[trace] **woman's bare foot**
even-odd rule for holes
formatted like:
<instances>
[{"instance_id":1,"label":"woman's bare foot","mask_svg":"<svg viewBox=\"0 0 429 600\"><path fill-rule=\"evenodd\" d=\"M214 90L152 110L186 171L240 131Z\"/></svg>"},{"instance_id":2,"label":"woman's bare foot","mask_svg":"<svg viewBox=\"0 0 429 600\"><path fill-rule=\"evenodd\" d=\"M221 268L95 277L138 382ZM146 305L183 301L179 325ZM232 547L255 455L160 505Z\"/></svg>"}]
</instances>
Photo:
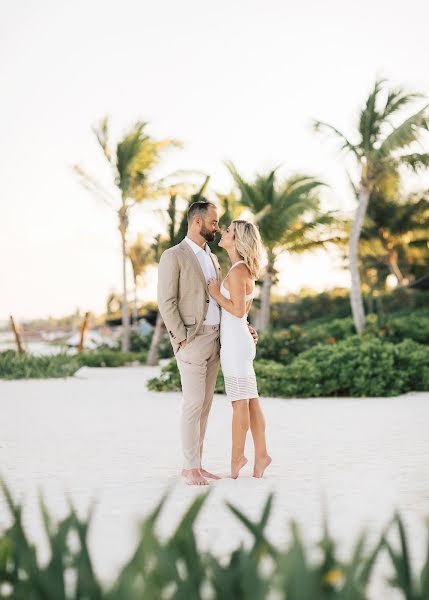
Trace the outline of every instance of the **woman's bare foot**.
<instances>
[{"instance_id":1,"label":"woman's bare foot","mask_svg":"<svg viewBox=\"0 0 429 600\"><path fill-rule=\"evenodd\" d=\"M253 477L258 478L262 478L265 470L271 463L272 461L271 456L267 455L261 458L255 459Z\"/></svg>"},{"instance_id":2,"label":"woman's bare foot","mask_svg":"<svg viewBox=\"0 0 429 600\"><path fill-rule=\"evenodd\" d=\"M204 477L213 479L217 480L221 479L221 477L210 472L206 470L201 468L200 470L200 474Z\"/></svg>"},{"instance_id":3,"label":"woman's bare foot","mask_svg":"<svg viewBox=\"0 0 429 600\"><path fill-rule=\"evenodd\" d=\"M184 480L187 485L208 485L208 481L203 477L199 469L191 469L187 470L183 469L182 472L182 476Z\"/></svg>"},{"instance_id":4,"label":"woman's bare foot","mask_svg":"<svg viewBox=\"0 0 429 600\"><path fill-rule=\"evenodd\" d=\"M231 462L231 478L236 479L237 479L239 475L239 470L246 465L248 461L246 457L242 456L241 458L236 460L232 459Z\"/></svg>"}]
</instances>

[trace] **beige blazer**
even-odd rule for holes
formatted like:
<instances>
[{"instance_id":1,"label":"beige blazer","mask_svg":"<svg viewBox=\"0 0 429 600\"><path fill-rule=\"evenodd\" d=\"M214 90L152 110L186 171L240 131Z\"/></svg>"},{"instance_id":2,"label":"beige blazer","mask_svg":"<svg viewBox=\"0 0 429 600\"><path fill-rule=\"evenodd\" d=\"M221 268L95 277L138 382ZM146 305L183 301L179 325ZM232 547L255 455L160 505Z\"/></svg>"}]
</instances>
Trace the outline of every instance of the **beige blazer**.
<instances>
[{"instance_id":1,"label":"beige blazer","mask_svg":"<svg viewBox=\"0 0 429 600\"><path fill-rule=\"evenodd\" d=\"M185 240L164 251L160 260L158 274L158 284L157 293L159 310L169 333L173 348L176 352L182 340L190 340L196 335L206 317L209 301L209 295L205 278L197 257L192 249ZM221 272L218 260L215 254L210 253L220 282Z\"/></svg>"}]
</instances>

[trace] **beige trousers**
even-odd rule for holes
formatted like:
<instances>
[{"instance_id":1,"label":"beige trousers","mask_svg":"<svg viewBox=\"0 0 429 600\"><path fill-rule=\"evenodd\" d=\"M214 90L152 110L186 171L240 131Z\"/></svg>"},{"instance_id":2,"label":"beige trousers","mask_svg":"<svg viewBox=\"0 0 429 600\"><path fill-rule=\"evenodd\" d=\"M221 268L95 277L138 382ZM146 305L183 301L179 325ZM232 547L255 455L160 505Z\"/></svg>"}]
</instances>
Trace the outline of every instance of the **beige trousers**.
<instances>
[{"instance_id":1,"label":"beige trousers","mask_svg":"<svg viewBox=\"0 0 429 600\"><path fill-rule=\"evenodd\" d=\"M219 326L203 325L190 343L176 352L176 358L181 378L183 398L181 421L181 433L184 462L183 469L201 468L201 460L208 417L211 408L220 359L219 354L220 349L219 340Z\"/></svg>"}]
</instances>

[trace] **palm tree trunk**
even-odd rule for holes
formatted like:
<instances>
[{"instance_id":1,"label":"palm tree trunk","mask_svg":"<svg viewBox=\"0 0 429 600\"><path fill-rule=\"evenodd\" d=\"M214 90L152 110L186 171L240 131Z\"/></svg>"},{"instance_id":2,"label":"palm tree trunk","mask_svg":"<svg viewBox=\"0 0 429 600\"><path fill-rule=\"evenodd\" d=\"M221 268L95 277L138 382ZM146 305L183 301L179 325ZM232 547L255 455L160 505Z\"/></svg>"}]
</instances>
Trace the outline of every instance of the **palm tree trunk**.
<instances>
[{"instance_id":1,"label":"palm tree trunk","mask_svg":"<svg viewBox=\"0 0 429 600\"><path fill-rule=\"evenodd\" d=\"M83 319L80 330L80 340L78 345L77 352L79 353L83 352L84 348L85 338L87 333L89 317L90 313L86 312Z\"/></svg>"},{"instance_id":2,"label":"palm tree trunk","mask_svg":"<svg viewBox=\"0 0 429 600\"><path fill-rule=\"evenodd\" d=\"M138 317L137 298L137 278L135 278L134 281L134 295L133 314L133 318L134 324L133 322L134 327L136 327L138 322Z\"/></svg>"},{"instance_id":3,"label":"palm tree trunk","mask_svg":"<svg viewBox=\"0 0 429 600\"><path fill-rule=\"evenodd\" d=\"M259 328L262 332L266 332L269 328L270 322L270 303L272 282L273 268L274 258L271 256L269 256L267 265L263 281L262 289L261 294L261 306L259 316Z\"/></svg>"},{"instance_id":4,"label":"palm tree trunk","mask_svg":"<svg viewBox=\"0 0 429 600\"><path fill-rule=\"evenodd\" d=\"M125 235L121 230L122 248L122 267L123 289L122 316L123 335L122 338L122 352L129 352L129 313L127 293L127 288L126 267L127 263L126 240Z\"/></svg>"},{"instance_id":5,"label":"palm tree trunk","mask_svg":"<svg viewBox=\"0 0 429 600\"><path fill-rule=\"evenodd\" d=\"M158 350L163 328L163 321L160 312L158 311L157 315L155 328L153 334L146 364L149 366L156 366L158 363Z\"/></svg>"},{"instance_id":6,"label":"palm tree trunk","mask_svg":"<svg viewBox=\"0 0 429 600\"><path fill-rule=\"evenodd\" d=\"M358 250L360 237L370 195L370 189L368 185L361 181L359 195L359 200L352 226L349 245L349 265L351 277L351 290L350 295L352 314L354 323L356 330L359 335L363 332L365 325L365 317L359 270L359 254Z\"/></svg>"},{"instance_id":7,"label":"palm tree trunk","mask_svg":"<svg viewBox=\"0 0 429 600\"><path fill-rule=\"evenodd\" d=\"M21 333L12 315L10 315L10 319L15 338L18 353L22 355L25 351L23 347L22 341L21 338Z\"/></svg>"}]
</instances>

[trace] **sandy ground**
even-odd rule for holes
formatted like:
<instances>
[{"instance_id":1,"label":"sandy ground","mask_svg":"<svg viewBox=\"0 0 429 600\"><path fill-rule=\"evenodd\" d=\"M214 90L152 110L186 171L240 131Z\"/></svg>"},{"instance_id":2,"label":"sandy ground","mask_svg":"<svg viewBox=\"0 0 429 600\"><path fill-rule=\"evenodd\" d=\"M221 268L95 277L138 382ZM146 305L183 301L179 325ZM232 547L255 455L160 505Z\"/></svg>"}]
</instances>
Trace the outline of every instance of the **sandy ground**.
<instances>
[{"instance_id":1,"label":"sandy ground","mask_svg":"<svg viewBox=\"0 0 429 600\"><path fill-rule=\"evenodd\" d=\"M332 534L337 539L340 554L347 557L359 531L366 527L371 541L375 539L396 508L403 514L412 542L412 557L417 567L421 565L425 543L424 517L429 516L429 437L427 427L429 420L429 394L422 393L387 399L262 399L268 424L267 435L273 463L263 480L256 480L251 476L252 450L250 438L247 453L249 463L238 480L228 479L231 407L224 396L216 396L210 417L205 452L205 466L225 477L210 485L211 492L196 527L201 546L222 555L250 537L224 505L228 500L254 518L259 514L269 492L275 491L274 509L267 533L274 542L283 545L289 540L288 521L297 520L308 543L318 539L322 525L322 510L325 505ZM96 568L102 578L110 580L133 550L138 524L168 488L170 495L160 521L160 533L164 535L173 529L183 511L200 491L183 484L177 476L181 467L179 432L180 394L147 392L144 381L159 372L158 368L137 367L116 369L82 369L71 379L0 382L0 473L15 495L25 499L25 518L31 534L39 544L44 558L44 543L37 506L37 489L41 488L54 515L60 517L66 512L65 491L69 492L79 510L85 512L93 498L97 502L90 538ZM382 560L371 587L371 598L382 598L384 568ZM9 521L2 497L0 503L0 527Z\"/></svg>"}]
</instances>

